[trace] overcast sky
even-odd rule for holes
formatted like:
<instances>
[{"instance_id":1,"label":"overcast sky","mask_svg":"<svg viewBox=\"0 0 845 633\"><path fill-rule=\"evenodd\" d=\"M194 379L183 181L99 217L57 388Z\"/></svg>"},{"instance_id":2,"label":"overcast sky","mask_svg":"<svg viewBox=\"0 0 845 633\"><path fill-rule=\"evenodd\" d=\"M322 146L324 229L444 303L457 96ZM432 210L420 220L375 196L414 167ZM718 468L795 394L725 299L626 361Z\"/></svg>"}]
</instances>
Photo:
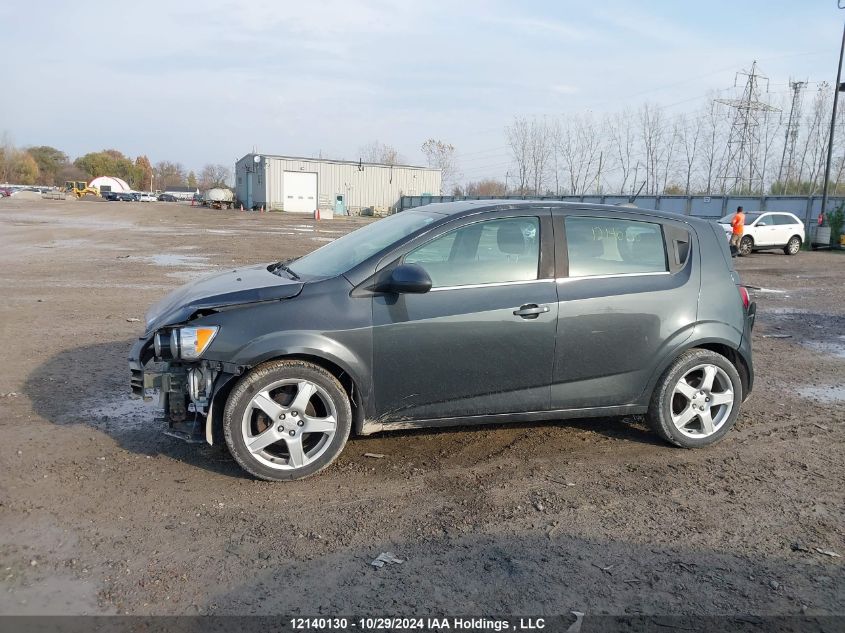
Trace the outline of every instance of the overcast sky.
<instances>
[{"instance_id":1,"label":"overcast sky","mask_svg":"<svg viewBox=\"0 0 845 633\"><path fill-rule=\"evenodd\" d=\"M420 144L431 136L457 146L465 179L502 177L508 162L503 129L515 115L616 111L648 101L667 106L670 113L699 109L710 89L730 89L736 73L756 59L775 93L786 93L789 78L833 81L845 11L837 11L836 0L710 0L702 2L427 0L233 0L114 2L4 0L0 33L0 131L8 131L17 145L53 145L73 156L112 147L131 155L147 154L153 162L172 159L197 170L206 162L231 164L254 147L266 153L357 159L359 148L375 139L395 146L408 162L421 163Z\"/></svg>"}]
</instances>

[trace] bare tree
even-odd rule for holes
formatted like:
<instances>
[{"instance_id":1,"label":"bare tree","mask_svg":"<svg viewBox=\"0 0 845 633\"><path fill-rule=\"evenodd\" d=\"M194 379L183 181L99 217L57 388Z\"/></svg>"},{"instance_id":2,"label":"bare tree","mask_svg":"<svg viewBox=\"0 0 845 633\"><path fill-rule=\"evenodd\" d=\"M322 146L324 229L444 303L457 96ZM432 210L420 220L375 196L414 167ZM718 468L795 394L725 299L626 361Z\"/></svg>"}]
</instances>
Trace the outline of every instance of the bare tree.
<instances>
[{"instance_id":1,"label":"bare tree","mask_svg":"<svg viewBox=\"0 0 845 633\"><path fill-rule=\"evenodd\" d=\"M644 162L646 173L646 183L645 188L647 193L654 195L658 193L659 173L662 155L664 150L664 134L661 109L656 105L647 103L640 107L638 115L640 130L640 135L643 143L644 157Z\"/></svg>"},{"instance_id":2,"label":"bare tree","mask_svg":"<svg viewBox=\"0 0 845 633\"><path fill-rule=\"evenodd\" d=\"M660 186L660 190L654 193L658 193L663 191L667 188L671 170L674 168L673 157L673 153L680 135L679 123L677 117L672 123L672 127L668 131L664 132L664 136L665 142L662 151L663 172L662 181Z\"/></svg>"},{"instance_id":3,"label":"bare tree","mask_svg":"<svg viewBox=\"0 0 845 633\"><path fill-rule=\"evenodd\" d=\"M605 125L613 154L618 162L618 168L621 173L621 179L619 183L619 193L624 194L632 169L632 155L635 144L635 138L632 113L626 109L619 113L605 118Z\"/></svg>"},{"instance_id":4,"label":"bare tree","mask_svg":"<svg viewBox=\"0 0 845 633\"><path fill-rule=\"evenodd\" d=\"M403 158L395 148L389 145L380 142L377 140L359 148L359 153L360 157L363 162L391 165L396 165L405 162Z\"/></svg>"},{"instance_id":5,"label":"bare tree","mask_svg":"<svg viewBox=\"0 0 845 633\"><path fill-rule=\"evenodd\" d=\"M160 161L154 166L155 183L163 190L169 187L178 186L185 186L186 174L184 166L180 163L175 163L168 161Z\"/></svg>"},{"instance_id":6,"label":"bare tree","mask_svg":"<svg viewBox=\"0 0 845 633\"><path fill-rule=\"evenodd\" d=\"M545 118L541 120L535 119L530 122L529 145L529 162L531 177L532 191L534 195L541 195L543 191L548 167L552 152L551 141Z\"/></svg>"},{"instance_id":7,"label":"bare tree","mask_svg":"<svg viewBox=\"0 0 845 633\"><path fill-rule=\"evenodd\" d=\"M702 118L694 117L689 121L685 115L682 115L679 122L680 141L685 161L685 186L684 190L686 195L690 195L693 169L695 164L699 147L699 142L702 132Z\"/></svg>"},{"instance_id":8,"label":"bare tree","mask_svg":"<svg viewBox=\"0 0 845 633\"><path fill-rule=\"evenodd\" d=\"M528 177L530 166L530 126L528 120L523 117L516 117L511 125L506 130L507 141L516 167L516 176L518 184L516 191L519 194L525 194L528 184Z\"/></svg>"},{"instance_id":9,"label":"bare tree","mask_svg":"<svg viewBox=\"0 0 845 633\"><path fill-rule=\"evenodd\" d=\"M421 151L426 157L428 165L441 170L441 191L451 191L456 185L460 172L456 157L456 151L453 145L440 140L429 139L422 144Z\"/></svg>"},{"instance_id":10,"label":"bare tree","mask_svg":"<svg viewBox=\"0 0 845 633\"><path fill-rule=\"evenodd\" d=\"M719 172L719 158L723 153L723 148L720 140L722 129L722 120L717 106L712 99L701 117L703 129L701 151L703 161L701 190L708 195L712 194L716 177Z\"/></svg>"},{"instance_id":11,"label":"bare tree","mask_svg":"<svg viewBox=\"0 0 845 633\"><path fill-rule=\"evenodd\" d=\"M569 192L573 195L583 195L592 186L598 182L598 167L602 153L600 140L597 128L589 115L570 117L561 127L558 150L562 158L563 165L569 180Z\"/></svg>"},{"instance_id":12,"label":"bare tree","mask_svg":"<svg viewBox=\"0 0 845 633\"><path fill-rule=\"evenodd\" d=\"M232 173L230 168L225 165L219 164L206 164L203 168L199 176L198 183L199 189L206 190L221 187L227 187L231 181Z\"/></svg>"},{"instance_id":13,"label":"bare tree","mask_svg":"<svg viewBox=\"0 0 845 633\"><path fill-rule=\"evenodd\" d=\"M494 179L484 179L477 182L471 182L467 183L464 189L465 195L470 196L503 196L507 195L505 183Z\"/></svg>"}]
</instances>

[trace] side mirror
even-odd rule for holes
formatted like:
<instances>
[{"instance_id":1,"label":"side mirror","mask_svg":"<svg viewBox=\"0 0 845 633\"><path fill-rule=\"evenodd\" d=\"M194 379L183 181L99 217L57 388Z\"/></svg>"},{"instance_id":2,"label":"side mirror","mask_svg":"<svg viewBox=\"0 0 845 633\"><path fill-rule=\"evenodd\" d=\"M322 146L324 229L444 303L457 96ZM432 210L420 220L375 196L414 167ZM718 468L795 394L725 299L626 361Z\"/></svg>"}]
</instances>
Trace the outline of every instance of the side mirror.
<instances>
[{"instance_id":1,"label":"side mirror","mask_svg":"<svg viewBox=\"0 0 845 633\"><path fill-rule=\"evenodd\" d=\"M756 226L767 226L767 222L763 221L761 221L757 223Z\"/></svg>"},{"instance_id":2,"label":"side mirror","mask_svg":"<svg viewBox=\"0 0 845 633\"><path fill-rule=\"evenodd\" d=\"M393 269L386 283L382 284L379 290L401 294L410 293L419 294L428 292L432 286L432 281L426 270L417 264L402 264Z\"/></svg>"}]
</instances>

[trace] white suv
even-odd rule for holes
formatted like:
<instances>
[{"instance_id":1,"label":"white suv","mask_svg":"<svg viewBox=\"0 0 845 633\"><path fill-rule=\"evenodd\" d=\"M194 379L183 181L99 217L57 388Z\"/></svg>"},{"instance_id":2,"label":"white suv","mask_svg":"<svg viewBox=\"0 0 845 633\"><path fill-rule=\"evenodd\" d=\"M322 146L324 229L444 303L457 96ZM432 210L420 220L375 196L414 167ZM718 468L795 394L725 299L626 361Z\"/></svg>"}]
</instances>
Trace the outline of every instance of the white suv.
<instances>
[{"instance_id":1,"label":"white suv","mask_svg":"<svg viewBox=\"0 0 845 633\"><path fill-rule=\"evenodd\" d=\"M787 255L794 255L798 253L805 238L805 228L803 223L796 215L786 212L745 213L744 231L739 246L739 255L749 255L752 251L779 248ZM733 213L720 219L719 223L725 231L729 240L732 232L731 221L735 217Z\"/></svg>"}]
</instances>

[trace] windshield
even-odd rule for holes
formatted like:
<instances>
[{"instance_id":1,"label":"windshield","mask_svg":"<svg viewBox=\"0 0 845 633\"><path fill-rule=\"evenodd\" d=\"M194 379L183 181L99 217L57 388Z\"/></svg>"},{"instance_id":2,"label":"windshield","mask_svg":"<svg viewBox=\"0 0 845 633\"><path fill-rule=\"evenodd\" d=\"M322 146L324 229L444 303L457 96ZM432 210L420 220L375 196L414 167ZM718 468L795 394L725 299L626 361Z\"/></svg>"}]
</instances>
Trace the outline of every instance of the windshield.
<instances>
[{"instance_id":1,"label":"windshield","mask_svg":"<svg viewBox=\"0 0 845 633\"><path fill-rule=\"evenodd\" d=\"M759 213L746 213L745 216L744 225L749 225L762 215ZM723 217L719 221L719 223L726 224L730 224L735 214L734 212Z\"/></svg>"},{"instance_id":2,"label":"windshield","mask_svg":"<svg viewBox=\"0 0 845 633\"><path fill-rule=\"evenodd\" d=\"M372 223L323 246L317 250L290 263L289 267L295 274L305 277L323 278L335 276L344 273L403 237L443 217L442 215L418 210L402 212Z\"/></svg>"}]
</instances>

